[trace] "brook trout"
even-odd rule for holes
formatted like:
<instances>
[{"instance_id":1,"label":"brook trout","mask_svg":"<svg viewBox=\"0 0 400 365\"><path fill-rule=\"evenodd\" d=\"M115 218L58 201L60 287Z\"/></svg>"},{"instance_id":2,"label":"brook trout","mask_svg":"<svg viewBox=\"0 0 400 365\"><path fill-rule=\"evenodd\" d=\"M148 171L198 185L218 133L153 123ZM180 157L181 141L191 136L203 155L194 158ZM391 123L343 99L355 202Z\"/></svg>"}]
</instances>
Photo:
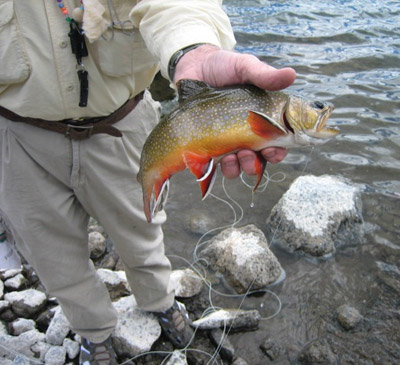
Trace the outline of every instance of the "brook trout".
<instances>
[{"instance_id":1,"label":"brook trout","mask_svg":"<svg viewBox=\"0 0 400 365\"><path fill-rule=\"evenodd\" d=\"M140 169L137 177L142 186L145 215L149 223L163 206L167 197L170 177L176 173L187 168L194 174L199 183L203 200L208 195L214 182L217 165L223 156L244 149L259 151L267 147L292 147L319 144L340 133L337 129L327 127L326 122L334 108L332 104L319 101L307 101L300 97L281 92L265 91L251 85L241 85L219 88L213 88L203 82L191 80L182 80L177 85L179 97L179 106L162 120L152 131L145 143L141 154ZM256 162L257 180L254 190L256 190L262 178L266 163L259 153Z\"/></svg>"}]
</instances>

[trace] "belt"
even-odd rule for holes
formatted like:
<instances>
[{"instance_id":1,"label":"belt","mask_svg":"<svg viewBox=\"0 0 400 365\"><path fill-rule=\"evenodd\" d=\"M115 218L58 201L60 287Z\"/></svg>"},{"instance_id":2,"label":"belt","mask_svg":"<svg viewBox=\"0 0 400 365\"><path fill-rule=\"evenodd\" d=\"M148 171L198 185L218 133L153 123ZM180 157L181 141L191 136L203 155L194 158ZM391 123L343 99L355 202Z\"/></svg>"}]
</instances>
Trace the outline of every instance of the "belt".
<instances>
[{"instance_id":1,"label":"belt","mask_svg":"<svg viewBox=\"0 0 400 365\"><path fill-rule=\"evenodd\" d=\"M52 121L41 119L27 117L23 117L7 109L0 106L0 115L11 121L25 123L44 129L63 134L68 138L75 140L83 140L89 138L92 134L105 133L117 137L122 137L122 132L112 125L121 120L132 111L143 97L144 92L141 93L129 100L113 113L104 117L86 118L81 120L67 119L56 121Z\"/></svg>"}]
</instances>

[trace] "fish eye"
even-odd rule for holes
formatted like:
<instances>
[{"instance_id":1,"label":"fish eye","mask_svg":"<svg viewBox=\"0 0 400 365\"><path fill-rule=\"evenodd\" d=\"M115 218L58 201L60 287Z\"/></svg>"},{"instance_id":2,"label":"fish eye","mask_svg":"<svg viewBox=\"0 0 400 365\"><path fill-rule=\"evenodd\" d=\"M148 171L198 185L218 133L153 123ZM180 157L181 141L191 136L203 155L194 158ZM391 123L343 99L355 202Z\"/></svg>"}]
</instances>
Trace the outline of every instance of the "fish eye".
<instances>
[{"instance_id":1,"label":"fish eye","mask_svg":"<svg viewBox=\"0 0 400 365\"><path fill-rule=\"evenodd\" d=\"M317 108L322 110L322 108L323 110L325 106L323 102L319 101L315 101L313 104L313 106Z\"/></svg>"}]
</instances>

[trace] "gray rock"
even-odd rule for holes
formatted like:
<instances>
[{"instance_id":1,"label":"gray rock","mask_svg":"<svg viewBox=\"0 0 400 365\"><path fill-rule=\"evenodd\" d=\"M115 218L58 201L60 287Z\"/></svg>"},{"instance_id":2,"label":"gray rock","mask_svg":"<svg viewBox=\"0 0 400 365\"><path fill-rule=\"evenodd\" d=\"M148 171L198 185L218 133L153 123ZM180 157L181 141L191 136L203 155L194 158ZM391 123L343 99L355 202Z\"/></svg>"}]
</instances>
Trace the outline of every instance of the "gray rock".
<instances>
[{"instance_id":1,"label":"gray rock","mask_svg":"<svg viewBox=\"0 0 400 365\"><path fill-rule=\"evenodd\" d=\"M235 353L234 347L233 346L229 340L226 332L221 330L222 329L215 329L211 331L210 330L209 336L213 344L219 349L219 353L221 357L222 358L230 363L233 361Z\"/></svg>"},{"instance_id":2,"label":"gray rock","mask_svg":"<svg viewBox=\"0 0 400 365\"><path fill-rule=\"evenodd\" d=\"M168 365L187 365L187 362L185 353L181 351L175 350L171 355L168 360L165 364Z\"/></svg>"},{"instance_id":3,"label":"gray rock","mask_svg":"<svg viewBox=\"0 0 400 365\"><path fill-rule=\"evenodd\" d=\"M129 284L127 280L126 275L124 271L112 271L108 269L98 269L97 272L102 280L105 284L109 292L110 296L112 300L125 296L129 295L131 293Z\"/></svg>"},{"instance_id":4,"label":"gray rock","mask_svg":"<svg viewBox=\"0 0 400 365\"><path fill-rule=\"evenodd\" d=\"M46 332L46 342L52 345L58 346L62 345L64 340L68 334L70 330L70 326L68 321L63 312L60 306L59 306L54 309L55 313Z\"/></svg>"},{"instance_id":5,"label":"gray rock","mask_svg":"<svg viewBox=\"0 0 400 365\"><path fill-rule=\"evenodd\" d=\"M200 329L230 328L232 330L253 330L257 329L260 321L261 317L257 310L222 309L216 311L197 320L193 322L193 326Z\"/></svg>"},{"instance_id":6,"label":"gray rock","mask_svg":"<svg viewBox=\"0 0 400 365\"><path fill-rule=\"evenodd\" d=\"M35 355L36 358L41 361L44 362L45 356L48 351L52 346L46 342L42 341L39 341L32 346L31 345L31 349Z\"/></svg>"},{"instance_id":7,"label":"gray rock","mask_svg":"<svg viewBox=\"0 0 400 365\"><path fill-rule=\"evenodd\" d=\"M66 350L64 347L60 346L51 346L47 352L45 356L45 364L48 365L63 365L65 364L66 356Z\"/></svg>"},{"instance_id":8,"label":"gray rock","mask_svg":"<svg viewBox=\"0 0 400 365\"><path fill-rule=\"evenodd\" d=\"M337 356L334 354L328 343L324 340L315 340L306 346L301 352L299 356L299 362L306 364L327 364L325 365L337 364L338 362Z\"/></svg>"},{"instance_id":9,"label":"gray rock","mask_svg":"<svg viewBox=\"0 0 400 365\"><path fill-rule=\"evenodd\" d=\"M2 299L4 294L4 284L2 280L0 280L0 299Z\"/></svg>"},{"instance_id":10,"label":"gray rock","mask_svg":"<svg viewBox=\"0 0 400 365\"><path fill-rule=\"evenodd\" d=\"M75 359L78 355L80 352L80 343L77 342L67 338L63 340L63 346L65 349L69 359Z\"/></svg>"},{"instance_id":11,"label":"gray rock","mask_svg":"<svg viewBox=\"0 0 400 365\"><path fill-rule=\"evenodd\" d=\"M232 365L248 365L248 363L243 359L239 357L240 358L236 358L232 363Z\"/></svg>"},{"instance_id":12,"label":"gray rock","mask_svg":"<svg viewBox=\"0 0 400 365\"><path fill-rule=\"evenodd\" d=\"M35 345L38 342L43 341L45 336L41 333L36 330L32 330L25 332L18 336L4 335L0 335L0 344L3 346L0 346L0 356L5 356L9 359L13 360L18 354L32 358L34 357L34 353L31 351L31 347Z\"/></svg>"},{"instance_id":13,"label":"gray rock","mask_svg":"<svg viewBox=\"0 0 400 365\"><path fill-rule=\"evenodd\" d=\"M10 302L12 309L17 316L25 318L30 318L39 312L45 305L47 301L47 296L43 292L33 289L28 289L23 291L17 292L12 292L5 294L4 299Z\"/></svg>"},{"instance_id":14,"label":"gray rock","mask_svg":"<svg viewBox=\"0 0 400 365\"><path fill-rule=\"evenodd\" d=\"M260 347L261 349L270 360L273 361L277 359L281 354L281 349L271 338L267 338Z\"/></svg>"},{"instance_id":15,"label":"gray rock","mask_svg":"<svg viewBox=\"0 0 400 365\"><path fill-rule=\"evenodd\" d=\"M95 231L89 233L88 238L89 248L90 252L90 256L92 259L96 259L100 257L105 253L106 247L106 240L104 236L100 233Z\"/></svg>"},{"instance_id":16,"label":"gray rock","mask_svg":"<svg viewBox=\"0 0 400 365\"><path fill-rule=\"evenodd\" d=\"M31 365L31 363L30 359L25 356L21 355L17 355L12 362L12 365Z\"/></svg>"},{"instance_id":17,"label":"gray rock","mask_svg":"<svg viewBox=\"0 0 400 365\"><path fill-rule=\"evenodd\" d=\"M188 298L194 296L198 294L202 291L203 287L203 281L193 270L189 269L185 269L183 270L174 270L171 275L170 279L175 289L175 295L178 297Z\"/></svg>"},{"instance_id":18,"label":"gray rock","mask_svg":"<svg viewBox=\"0 0 400 365\"><path fill-rule=\"evenodd\" d=\"M19 318L18 319L10 323L9 328L10 334L17 336L25 332L32 330L36 328L36 324L35 321L29 319Z\"/></svg>"},{"instance_id":19,"label":"gray rock","mask_svg":"<svg viewBox=\"0 0 400 365\"><path fill-rule=\"evenodd\" d=\"M350 306L345 304L345 305L340 306L337 310L337 317L338 321L343 328L347 330L350 330L354 328L362 321L363 317L356 308Z\"/></svg>"},{"instance_id":20,"label":"gray rock","mask_svg":"<svg viewBox=\"0 0 400 365\"><path fill-rule=\"evenodd\" d=\"M10 308L11 306L9 302L5 300L0 300L0 313L1 313Z\"/></svg>"},{"instance_id":21,"label":"gray rock","mask_svg":"<svg viewBox=\"0 0 400 365\"><path fill-rule=\"evenodd\" d=\"M1 320L0 322L0 336L5 335L9 334L8 333L8 331L6 326Z\"/></svg>"},{"instance_id":22,"label":"gray rock","mask_svg":"<svg viewBox=\"0 0 400 365\"><path fill-rule=\"evenodd\" d=\"M334 176L326 175L318 177L311 175L306 175L296 179L289 189L282 197L272 210L267 222L267 227L274 235L274 240L289 252L302 251L313 256L322 256L330 254L335 251L335 245L340 242L358 242L362 235L362 207L360 191L349 180Z\"/></svg>"},{"instance_id":23,"label":"gray rock","mask_svg":"<svg viewBox=\"0 0 400 365\"><path fill-rule=\"evenodd\" d=\"M139 309L133 295L126 297L124 297L113 303L118 313L118 321L114 333L111 335L116 353L120 356L132 357L145 352L149 351L153 344L159 337L161 333L161 328L156 318L151 314L143 311Z\"/></svg>"},{"instance_id":24,"label":"gray rock","mask_svg":"<svg viewBox=\"0 0 400 365\"><path fill-rule=\"evenodd\" d=\"M223 231L213 238L205 249L201 253L203 258L207 259L213 269L223 274L231 286L239 293L244 293L249 289L254 290L262 288L275 282L283 276L284 272L280 264L275 256L269 248L267 241L262 231L253 225L248 225L240 228L229 228Z\"/></svg>"},{"instance_id":25,"label":"gray rock","mask_svg":"<svg viewBox=\"0 0 400 365\"><path fill-rule=\"evenodd\" d=\"M28 283L27 279L20 273L17 275L6 280L5 279L4 286L5 288L10 291L21 290L27 287Z\"/></svg>"}]
</instances>

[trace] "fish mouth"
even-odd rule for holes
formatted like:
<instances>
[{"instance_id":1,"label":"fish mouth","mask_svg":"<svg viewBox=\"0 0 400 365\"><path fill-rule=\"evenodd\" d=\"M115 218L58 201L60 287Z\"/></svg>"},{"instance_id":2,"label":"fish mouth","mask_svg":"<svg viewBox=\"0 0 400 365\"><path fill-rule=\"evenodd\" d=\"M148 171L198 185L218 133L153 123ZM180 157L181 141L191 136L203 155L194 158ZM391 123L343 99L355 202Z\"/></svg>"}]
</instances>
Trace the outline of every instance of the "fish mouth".
<instances>
[{"instance_id":1,"label":"fish mouth","mask_svg":"<svg viewBox=\"0 0 400 365\"><path fill-rule=\"evenodd\" d=\"M326 138L330 138L340 133L340 132L337 128L329 127L326 124L326 123L328 119L331 115L334 109L334 105L329 105L326 110L322 112L317 121L313 130L307 131L305 132L309 135L315 138L325 139Z\"/></svg>"}]
</instances>

